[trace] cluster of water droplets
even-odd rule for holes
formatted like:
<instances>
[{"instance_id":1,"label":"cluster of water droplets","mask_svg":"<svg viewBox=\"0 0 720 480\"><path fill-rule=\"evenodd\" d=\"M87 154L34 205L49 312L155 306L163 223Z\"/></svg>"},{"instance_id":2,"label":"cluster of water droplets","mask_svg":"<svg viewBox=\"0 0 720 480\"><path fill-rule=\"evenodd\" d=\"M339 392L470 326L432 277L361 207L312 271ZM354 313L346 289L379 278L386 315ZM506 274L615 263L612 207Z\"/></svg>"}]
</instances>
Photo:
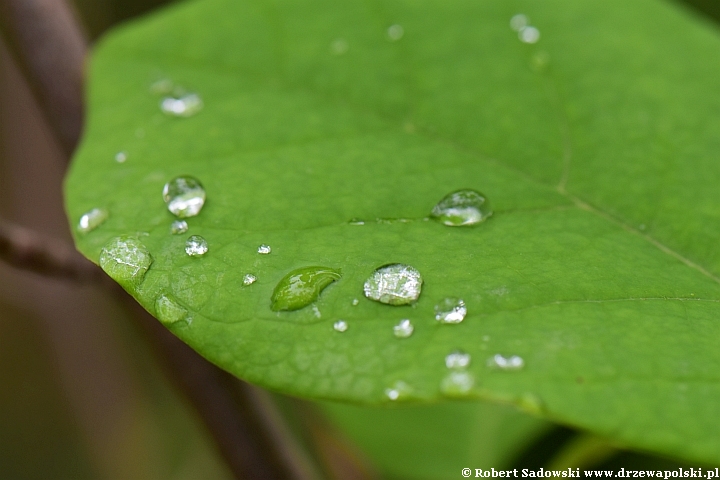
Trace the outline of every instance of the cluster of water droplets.
<instances>
[{"instance_id":1,"label":"cluster of water droplets","mask_svg":"<svg viewBox=\"0 0 720 480\"><path fill-rule=\"evenodd\" d=\"M511 18L510 23L511 28L518 33L518 38L524 43L533 44L538 42L540 38L540 31L535 27L531 25L527 16L523 14L516 14Z\"/></svg>"},{"instance_id":2,"label":"cluster of water droplets","mask_svg":"<svg viewBox=\"0 0 720 480\"><path fill-rule=\"evenodd\" d=\"M440 391L447 396L464 396L470 393L475 383L475 379L472 373L467 370L471 362L471 355L458 349L448 354L445 358L445 365L448 371L440 384Z\"/></svg>"}]
</instances>

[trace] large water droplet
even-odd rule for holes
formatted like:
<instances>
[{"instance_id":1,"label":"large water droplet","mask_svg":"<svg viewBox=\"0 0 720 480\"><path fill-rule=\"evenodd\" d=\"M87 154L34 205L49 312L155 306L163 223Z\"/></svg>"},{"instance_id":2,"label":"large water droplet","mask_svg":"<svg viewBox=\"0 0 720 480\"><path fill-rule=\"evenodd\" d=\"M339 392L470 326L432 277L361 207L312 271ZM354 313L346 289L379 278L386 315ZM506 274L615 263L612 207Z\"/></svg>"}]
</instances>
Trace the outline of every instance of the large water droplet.
<instances>
[{"instance_id":1,"label":"large water droplet","mask_svg":"<svg viewBox=\"0 0 720 480\"><path fill-rule=\"evenodd\" d=\"M108 210L100 208L95 208L82 215L78 223L77 231L81 233L88 233L96 228L106 221L109 215Z\"/></svg>"},{"instance_id":2,"label":"large water droplet","mask_svg":"<svg viewBox=\"0 0 720 480\"><path fill-rule=\"evenodd\" d=\"M440 392L447 396L456 397L465 396L472 391L475 381L474 377L470 372L464 371L450 371L443 379L440 385Z\"/></svg>"},{"instance_id":3,"label":"large water droplet","mask_svg":"<svg viewBox=\"0 0 720 480\"><path fill-rule=\"evenodd\" d=\"M390 26L387 30L387 36L390 41L396 41L401 40L404 35L404 29L400 24L395 24Z\"/></svg>"},{"instance_id":4,"label":"large water droplet","mask_svg":"<svg viewBox=\"0 0 720 480\"><path fill-rule=\"evenodd\" d=\"M463 189L451 193L442 198L431 212L431 217L447 226L468 226L477 224L483 221L492 214L489 203L484 195L474 190L468 189Z\"/></svg>"},{"instance_id":5,"label":"large water droplet","mask_svg":"<svg viewBox=\"0 0 720 480\"><path fill-rule=\"evenodd\" d=\"M516 355L506 357L500 354L496 354L488 360L488 366L501 369L501 370L512 371L519 370L524 367L524 360L520 357Z\"/></svg>"},{"instance_id":6,"label":"large water droplet","mask_svg":"<svg viewBox=\"0 0 720 480\"><path fill-rule=\"evenodd\" d=\"M445 366L449 369L461 370L467 368L470 364L471 360L471 356L467 353L458 350L450 353L445 358Z\"/></svg>"},{"instance_id":7,"label":"large water droplet","mask_svg":"<svg viewBox=\"0 0 720 480\"><path fill-rule=\"evenodd\" d=\"M251 285L257 281L257 277L254 275L249 273L244 275L243 280L243 286L247 286Z\"/></svg>"},{"instance_id":8,"label":"large water droplet","mask_svg":"<svg viewBox=\"0 0 720 480\"><path fill-rule=\"evenodd\" d=\"M168 210L179 218L185 218L198 215L204 205L206 198L206 193L201 183L196 178L189 176L179 176L164 185L163 192L163 198L167 205Z\"/></svg>"},{"instance_id":9,"label":"large water droplet","mask_svg":"<svg viewBox=\"0 0 720 480\"><path fill-rule=\"evenodd\" d=\"M114 158L117 163L124 163L127 159L127 153L123 151L121 151L116 154Z\"/></svg>"},{"instance_id":10,"label":"large water droplet","mask_svg":"<svg viewBox=\"0 0 720 480\"><path fill-rule=\"evenodd\" d=\"M338 332L344 332L347 330L348 326L347 322L343 320L337 320L333 325L333 329Z\"/></svg>"},{"instance_id":11,"label":"large water droplet","mask_svg":"<svg viewBox=\"0 0 720 480\"><path fill-rule=\"evenodd\" d=\"M185 251L188 256L201 256L205 255L208 251L209 247L207 242L202 236L196 235L192 235L187 239L185 247Z\"/></svg>"},{"instance_id":12,"label":"large water droplet","mask_svg":"<svg viewBox=\"0 0 720 480\"><path fill-rule=\"evenodd\" d=\"M403 319L397 325L393 327L393 332L395 337L400 338L407 338L411 336L414 330L414 327L409 319Z\"/></svg>"},{"instance_id":13,"label":"large water droplet","mask_svg":"<svg viewBox=\"0 0 720 480\"><path fill-rule=\"evenodd\" d=\"M332 268L317 266L305 267L294 270L281 279L274 290L271 299L271 308L275 311L288 311L300 309L310 304L315 301L322 291L325 288L333 282L341 278L341 272Z\"/></svg>"},{"instance_id":14,"label":"large water droplet","mask_svg":"<svg viewBox=\"0 0 720 480\"><path fill-rule=\"evenodd\" d=\"M188 231L188 225L186 221L182 220L178 220L171 223L170 230L172 234L177 235L182 234Z\"/></svg>"},{"instance_id":15,"label":"large water droplet","mask_svg":"<svg viewBox=\"0 0 720 480\"><path fill-rule=\"evenodd\" d=\"M520 29L518 33L519 39L524 43L533 44L538 42L540 38L540 34L539 30L535 27L531 26L527 26Z\"/></svg>"},{"instance_id":16,"label":"large water droplet","mask_svg":"<svg viewBox=\"0 0 720 480\"><path fill-rule=\"evenodd\" d=\"M529 25L529 20L527 16L523 14L516 14L511 18L510 23L511 28L515 31L519 31L525 27Z\"/></svg>"},{"instance_id":17,"label":"large water droplet","mask_svg":"<svg viewBox=\"0 0 720 480\"><path fill-rule=\"evenodd\" d=\"M272 248L268 245L267 244L263 244L259 246L256 253L266 255L271 253L272 252Z\"/></svg>"},{"instance_id":18,"label":"large water droplet","mask_svg":"<svg viewBox=\"0 0 720 480\"><path fill-rule=\"evenodd\" d=\"M404 305L416 302L421 293L422 283L422 277L418 270L409 265L399 264L390 264L379 268L373 272L371 276L367 279L364 285L364 295L368 298L385 304L394 305Z\"/></svg>"},{"instance_id":19,"label":"large water droplet","mask_svg":"<svg viewBox=\"0 0 720 480\"><path fill-rule=\"evenodd\" d=\"M102 249L99 261L101 268L112 278L123 286L139 285L153 262L153 259L148 250L136 237L122 236L110 240Z\"/></svg>"},{"instance_id":20,"label":"large water droplet","mask_svg":"<svg viewBox=\"0 0 720 480\"><path fill-rule=\"evenodd\" d=\"M456 324L463 321L467 313L467 309L463 300L455 297L447 297L434 307L436 320L442 323L449 324Z\"/></svg>"},{"instance_id":21,"label":"large water droplet","mask_svg":"<svg viewBox=\"0 0 720 480\"><path fill-rule=\"evenodd\" d=\"M401 399L407 396L412 392L412 388L406 383L402 381L398 381L390 388L385 389L385 395L389 400L394 401Z\"/></svg>"},{"instance_id":22,"label":"large water droplet","mask_svg":"<svg viewBox=\"0 0 720 480\"><path fill-rule=\"evenodd\" d=\"M155 305L156 314L159 320L165 324L174 324L187 318L188 311L175 301L171 296L162 295L157 298Z\"/></svg>"},{"instance_id":23,"label":"large water droplet","mask_svg":"<svg viewBox=\"0 0 720 480\"><path fill-rule=\"evenodd\" d=\"M177 117L191 117L201 111L203 107L203 102L199 95L194 93L190 93L179 97L167 97L162 100L160 104L161 109L166 115Z\"/></svg>"}]
</instances>

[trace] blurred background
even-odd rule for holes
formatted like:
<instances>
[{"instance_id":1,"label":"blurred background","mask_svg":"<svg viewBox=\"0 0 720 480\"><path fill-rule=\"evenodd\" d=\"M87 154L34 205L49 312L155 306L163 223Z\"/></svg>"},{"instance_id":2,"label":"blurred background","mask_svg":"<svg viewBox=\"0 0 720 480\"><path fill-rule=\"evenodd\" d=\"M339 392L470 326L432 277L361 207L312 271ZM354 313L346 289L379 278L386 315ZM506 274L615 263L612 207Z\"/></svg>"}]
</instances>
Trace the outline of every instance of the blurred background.
<instances>
[{"instance_id":1,"label":"blurred background","mask_svg":"<svg viewBox=\"0 0 720 480\"><path fill-rule=\"evenodd\" d=\"M228 479L233 477L214 448L207 431L184 398L168 383L156 362L150 348L122 306L101 287L81 286L17 270L0 263L0 479ZM63 151L48 126L28 86L5 45L0 38L0 217L70 243L70 237L62 203ZM169 0L75 0L73 4L91 42L115 24L159 7ZM536 434L518 455L531 464L534 452L555 448L574 435L570 429L539 427ZM688 8L694 8L709 21L720 19L720 0L684 0ZM369 417L361 409L351 414L328 407L327 412L345 420L345 428L357 434ZM631 454L606 460L627 467ZM394 420L415 422L412 411L403 419L385 418L390 426ZM436 433L453 436L452 423ZM633 455L634 462L657 462L641 455ZM434 440L442 448L442 438Z\"/></svg>"}]
</instances>

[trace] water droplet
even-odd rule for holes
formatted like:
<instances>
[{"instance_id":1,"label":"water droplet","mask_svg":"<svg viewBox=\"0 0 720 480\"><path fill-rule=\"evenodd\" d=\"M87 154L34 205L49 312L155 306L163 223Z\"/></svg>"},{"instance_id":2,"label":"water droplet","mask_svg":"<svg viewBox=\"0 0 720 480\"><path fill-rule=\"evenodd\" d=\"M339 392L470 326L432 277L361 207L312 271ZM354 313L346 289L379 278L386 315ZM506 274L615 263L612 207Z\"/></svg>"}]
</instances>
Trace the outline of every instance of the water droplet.
<instances>
[{"instance_id":1,"label":"water droplet","mask_svg":"<svg viewBox=\"0 0 720 480\"><path fill-rule=\"evenodd\" d=\"M411 393L412 389L408 384L402 381L398 381L390 388L385 389L385 395L389 400L394 401L401 399Z\"/></svg>"},{"instance_id":2,"label":"water droplet","mask_svg":"<svg viewBox=\"0 0 720 480\"><path fill-rule=\"evenodd\" d=\"M116 154L114 158L117 163L124 163L127 159L127 153L123 151L121 151Z\"/></svg>"},{"instance_id":3,"label":"water droplet","mask_svg":"<svg viewBox=\"0 0 720 480\"><path fill-rule=\"evenodd\" d=\"M192 235L187 239L185 247L185 251L188 256L201 256L205 255L208 251L208 244L206 240L201 236L197 235Z\"/></svg>"},{"instance_id":4,"label":"water droplet","mask_svg":"<svg viewBox=\"0 0 720 480\"><path fill-rule=\"evenodd\" d=\"M109 215L108 210L100 208L95 208L82 215L78 223L77 231L81 233L87 233L93 230L105 222Z\"/></svg>"},{"instance_id":5,"label":"water droplet","mask_svg":"<svg viewBox=\"0 0 720 480\"><path fill-rule=\"evenodd\" d=\"M351 225L365 225L365 221L362 220L357 218L352 218L348 223Z\"/></svg>"},{"instance_id":6,"label":"water droplet","mask_svg":"<svg viewBox=\"0 0 720 480\"><path fill-rule=\"evenodd\" d=\"M112 278L123 286L135 285L139 285L153 262L153 259L146 247L136 237L122 236L110 240L102 249L99 261L101 268Z\"/></svg>"},{"instance_id":7,"label":"water droplet","mask_svg":"<svg viewBox=\"0 0 720 480\"><path fill-rule=\"evenodd\" d=\"M182 220L178 220L171 223L170 229L171 233L175 235L182 234L188 231L188 225L186 221Z\"/></svg>"},{"instance_id":8,"label":"water droplet","mask_svg":"<svg viewBox=\"0 0 720 480\"><path fill-rule=\"evenodd\" d=\"M330 49L333 54L338 56L343 55L349 50L349 44L345 39L341 38L337 38L331 42Z\"/></svg>"},{"instance_id":9,"label":"water droplet","mask_svg":"<svg viewBox=\"0 0 720 480\"><path fill-rule=\"evenodd\" d=\"M477 224L487 219L492 213L489 203L484 195L474 190L468 189L462 189L449 194L439 201L432 211L430 216L436 220L448 226L468 226Z\"/></svg>"},{"instance_id":10,"label":"water droplet","mask_svg":"<svg viewBox=\"0 0 720 480\"><path fill-rule=\"evenodd\" d=\"M334 330L341 333L346 331L348 327L348 325L346 321L342 320L337 320L333 325Z\"/></svg>"},{"instance_id":11,"label":"water droplet","mask_svg":"<svg viewBox=\"0 0 720 480\"><path fill-rule=\"evenodd\" d=\"M155 305L155 311L159 320L165 324L173 324L186 319L187 317L187 310L176 302L171 296L162 295L157 298Z\"/></svg>"},{"instance_id":12,"label":"water droplet","mask_svg":"<svg viewBox=\"0 0 720 480\"><path fill-rule=\"evenodd\" d=\"M201 183L196 178L189 176L178 176L164 185L163 192L163 198L167 205L168 210L176 216L180 218L185 218L198 215L204 205L206 198L206 193Z\"/></svg>"},{"instance_id":13,"label":"water droplet","mask_svg":"<svg viewBox=\"0 0 720 480\"><path fill-rule=\"evenodd\" d=\"M356 298L351 301L353 302L351 302L353 306L357 306L359 304L359 300Z\"/></svg>"},{"instance_id":14,"label":"water droplet","mask_svg":"<svg viewBox=\"0 0 720 480\"><path fill-rule=\"evenodd\" d=\"M488 366L498 368L502 370L510 371L521 370L524 366L524 361L520 356L515 355L508 357L498 354L488 359Z\"/></svg>"},{"instance_id":15,"label":"water droplet","mask_svg":"<svg viewBox=\"0 0 720 480\"><path fill-rule=\"evenodd\" d=\"M511 18L510 23L511 28L515 31L519 31L529 25L529 20L527 16L523 14L516 14Z\"/></svg>"},{"instance_id":16,"label":"water droplet","mask_svg":"<svg viewBox=\"0 0 720 480\"><path fill-rule=\"evenodd\" d=\"M199 95L192 93L191 93L177 97L166 97L161 101L160 106L161 110L167 115L177 117L190 117L195 115L203 109L203 102Z\"/></svg>"},{"instance_id":17,"label":"water droplet","mask_svg":"<svg viewBox=\"0 0 720 480\"><path fill-rule=\"evenodd\" d=\"M490 340L490 336L486 335L485 334L482 338L483 341L486 342Z\"/></svg>"},{"instance_id":18,"label":"water droplet","mask_svg":"<svg viewBox=\"0 0 720 480\"><path fill-rule=\"evenodd\" d=\"M266 244L263 244L258 247L257 252L258 254L262 254L265 255L270 254L272 250L270 246Z\"/></svg>"},{"instance_id":19,"label":"water droplet","mask_svg":"<svg viewBox=\"0 0 720 480\"><path fill-rule=\"evenodd\" d=\"M518 33L519 39L524 43L533 44L538 42L540 38L540 34L539 30L535 27L531 26L527 26L520 29Z\"/></svg>"},{"instance_id":20,"label":"water droplet","mask_svg":"<svg viewBox=\"0 0 720 480\"><path fill-rule=\"evenodd\" d=\"M435 319L440 322L446 324L456 324L463 321L467 313L467 309L463 300L455 297L447 297L434 307L435 313Z\"/></svg>"},{"instance_id":21,"label":"water droplet","mask_svg":"<svg viewBox=\"0 0 720 480\"><path fill-rule=\"evenodd\" d=\"M474 376L470 372L464 371L453 371L448 373L446 377L441 381L440 389L443 394L447 396L466 396L472 389L475 382Z\"/></svg>"},{"instance_id":22,"label":"water droplet","mask_svg":"<svg viewBox=\"0 0 720 480\"><path fill-rule=\"evenodd\" d=\"M168 94L172 92L174 87L172 80L168 79L159 79L153 83L150 87L150 92L157 95Z\"/></svg>"},{"instance_id":23,"label":"water droplet","mask_svg":"<svg viewBox=\"0 0 720 480\"><path fill-rule=\"evenodd\" d=\"M397 325L393 327L393 332L395 337L400 338L407 338L411 336L414 330L414 327L409 319L403 319Z\"/></svg>"},{"instance_id":24,"label":"water droplet","mask_svg":"<svg viewBox=\"0 0 720 480\"><path fill-rule=\"evenodd\" d=\"M458 350L450 353L445 358L445 364L448 369L461 370L467 368L470 364L471 360L471 356L467 353Z\"/></svg>"},{"instance_id":25,"label":"water droplet","mask_svg":"<svg viewBox=\"0 0 720 480\"><path fill-rule=\"evenodd\" d=\"M404 29L400 24L395 24L390 26L387 30L387 36L390 41L396 41L401 40L404 35Z\"/></svg>"},{"instance_id":26,"label":"water droplet","mask_svg":"<svg viewBox=\"0 0 720 480\"><path fill-rule=\"evenodd\" d=\"M254 275L249 273L244 275L243 280L243 286L247 286L251 285L257 281L257 277Z\"/></svg>"},{"instance_id":27,"label":"water droplet","mask_svg":"<svg viewBox=\"0 0 720 480\"><path fill-rule=\"evenodd\" d=\"M341 272L332 268L317 266L311 266L294 270L281 279L274 290L271 299L271 309L275 311L288 311L300 309L314 302L323 290L333 282L341 278Z\"/></svg>"},{"instance_id":28,"label":"water droplet","mask_svg":"<svg viewBox=\"0 0 720 480\"><path fill-rule=\"evenodd\" d=\"M390 264L381 267L374 271L364 284L364 295L368 298L385 304L394 305L404 305L416 302L421 293L422 284L423 280L419 271L409 265L399 264Z\"/></svg>"}]
</instances>

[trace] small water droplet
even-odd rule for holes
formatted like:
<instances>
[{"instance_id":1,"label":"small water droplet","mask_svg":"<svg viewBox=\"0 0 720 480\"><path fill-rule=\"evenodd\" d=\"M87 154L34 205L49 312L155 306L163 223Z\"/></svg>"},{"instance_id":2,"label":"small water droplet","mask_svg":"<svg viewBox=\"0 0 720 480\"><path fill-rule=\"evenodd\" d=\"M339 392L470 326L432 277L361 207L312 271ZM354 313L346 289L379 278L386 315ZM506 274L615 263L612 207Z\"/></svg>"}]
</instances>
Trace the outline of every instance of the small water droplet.
<instances>
[{"instance_id":1,"label":"small water droplet","mask_svg":"<svg viewBox=\"0 0 720 480\"><path fill-rule=\"evenodd\" d=\"M638 229L642 231L646 230L646 225L644 224L640 224L638 227Z\"/></svg>"},{"instance_id":2,"label":"small water droplet","mask_svg":"<svg viewBox=\"0 0 720 480\"><path fill-rule=\"evenodd\" d=\"M82 215L78 223L77 231L81 233L87 233L93 230L102 224L107 220L109 213L106 209L99 208L95 208Z\"/></svg>"},{"instance_id":3,"label":"small water droplet","mask_svg":"<svg viewBox=\"0 0 720 480\"><path fill-rule=\"evenodd\" d=\"M124 163L127 159L127 153L123 151L121 151L116 154L114 158L117 163Z\"/></svg>"},{"instance_id":4,"label":"small water droplet","mask_svg":"<svg viewBox=\"0 0 720 480\"><path fill-rule=\"evenodd\" d=\"M257 281L257 277L254 275L249 273L244 275L243 280L243 286L247 286L251 285Z\"/></svg>"},{"instance_id":5,"label":"small water droplet","mask_svg":"<svg viewBox=\"0 0 720 480\"><path fill-rule=\"evenodd\" d=\"M299 268L292 271L282 278L275 288L271 298L271 309L274 311L288 311L297 310L306 306L315 301L322 291L324 289L333 282L341 278L341 272L332 268L317 266Z\"/></svg>"},{"instance_id":6,"label":"small water droplet","mask_svg":"<svg viewBox=\"0 0 720 480\"><path fill-rule=\"evenodd\" d=\"M351 301L353 302L351 302L353 306L357 306L359 304L359 300L356 298Z\"/></svg>"},{"instance_id":7,"label":"small water droplet","mask_svg":"<svg viewBox=\"0 0 720 480\"><path fill-rule=\"evenodd\" d=\"M488 359L488 366L501 369L507 371L513 371L522 369L524 366L524 361L520 356L515 355L508 357L498 354Z\"/></svg>"},{"instance_id":8,"label":"small water droplet","mask_svg":"<svg viewBox=\"0 0 720 480\"><path fill-rule=\"evenodd\" d=\"M489 203L484 195L474 190L468 189L462 189L449 194L439 201L432 211L430 216L441 223L448 226L466 226L475 225L487 219L492 213Z\"/></svg>"},{"instance_id":9,"label":"small water droplet","mask_svg":"<svg viewBox=\"0 0 720 480\"><path fill-rule=\"evenodd\" d=\"M397 325L393 327L393 332L395 337L403 339L410 337L413 333L414 327L409 319L403 319Z\"/></svg>"},{"instance_id":10,"label":"small water droplet","mask_svg":"<svg viewBox=\"0 0 720 480\"><path fill-rule=\"evenodd\" d=\"M440 322L446 324L456 324L463 321L467 313L466 305L462 299L454 297L447 297L434 307L435 313L435 319Z\"/></svg>"},{"instance_id":11,"label":"small water droplet","mask_svg":"<svg viewBox=\"0 0 720 480\"><path fill-rule=\"evenodd\" d=\"M188 256L201 256L205 255L208 251L208 244L206 240L201 236L197 235L192 235L187 239L185 247L185 251Z\"/></svg>"},{"instance_id":12,"label":"small water droplet","mask_svg":"<svg viewBox=\"0 0 720 480\"><path fill-rule=\"evenodd\" d=\"M177 97L166 97L161 101L160 106L161 110L166 114L170 116L187 118L195 115L202 110L203 106L202 98L194 92Z\"/></svg>"},{"instance_id":13,"label":"small water droplet","mask_svg":"<svg viewBox=\"0 0 720 480\"><path fill-rule=\"evenodd\" d=\"M188 226L187 222L183 220L179 220L172 222L172 223L170 227L170 232L175 235L183 234L183 233L187 232L189 227Z\"/></svg>"},{"instance_id":14,"label":"small water droplet","mask_svg":"<svg viewBox=\"0 0 720 480\"><path fill-rule=\"evenodd\" d=\"M263 244L259 246L256 253L266 255L271 253L272 251L271 247L270 246L266 244Z\"/></svg>"},{"instance_id":15,"label":"small water droplet","mask_svg":"<svg viewBox=\"0 0 720 480\"><path fill-rule=\"evenodd\" d=\"M180 218L185 218L198 215L204 205L206 198L206 193L201 183L195 178L191 176L178 176L164 185L163 192L163 198L167 205L168 210L176 216Z\"/></svg>"},{"instance_id":16,"label":"small water droplet","mask_svg":"<svg viewBox=\"0 0 720 480\"><path fill-rule=\"evenodd\" d=\"M341 38L337 38L331 42L330 49L333 54L338 56L343 55L349 50L349 44L345 39Z\"/></svg>"},{"instance_id":17,"label":"small water droplet","mask_svg":"<svg viewBox=\"0 0 720 480\"><path fill-rule=\"evenodd\" d=\"M159 95L168 94L172 92L174 87L172 80L164 78L165 79L160 79L154 82L150 87L150 92Z\"/></svg>"},{"instance_id":18,"label":"small water droplet","mask_svg":"<svg viewBox=\"0 0 720 480\"><path fill-rule=\"evenodd\" d=\"M423 280L420 272L411 266L403 264L389 264L376 269L366 281L364 285L364 295L368 298L385 304L394 305L406 305L415 302L420 297Z\"/></svg>"},{"instance_id":19,"label":"small water droplet","mask_svg":"<svg viewBox=\"0 0 720 480\"><path fill-rule=\"evenodd\" d=\"M482 338L483 341L486 342L490 340L490 336L486 335L485 334Z\"/></svg>"},{"instance_id":20,"label":"small water droplet","mask_svg":"<svg viewBox=\"0 0 720 480\"><path fill-rule=\"evenodd\" d=\"M471 392L475 382L474 376L470 372L464 371L451 371L444 378L441 383L440 388L441 391L444 395L454 397L464 396Z\"/></svg>"},{"instance_id":21,"label":"small water droplet","mask_svg":"<svg viewBox=\"0 0 720 480\"><path fill-rule=\"evenodd\" d=\"M401 40L404 35L404 29L400 24L395 24L390 26L387 30L387 36L390 41L396 41Z\"/></svg>"},{"instance_id":22,"label":"small water droplet","mask_svg":"<svg viewBox=\"0 0 720 480\"><path fill-rule=\"evenodd\" d=\"M385 389L385 395L389 400L394 401L401 399L406 396L412 392L412 388L406 383L402 381L398 381L390 388Z\"/></svg>"},{"instance_id":23,"label":"small water droplet","mask_svg":"<svg viewBox=\"0 0 720 480\"><path fill-rule=\"evenodd\" d=\"M158 318L163 324L173 324L186 319L188 314L187 310L176 302L171 296L162 295L157 298L155 305L155 311Z\"/></svg>"},{"instance_id":24,"label":"small water droplet","mask_svg":"<svg viewBox=\"0 0 720 480\"><path fill-rule=\"evenodd\" d=\"M344 332L348 329L348 325L346 321L342 320L337 320L333 325L334 330L338 332Z\"/></svg>"},{"instance_id":25,"label":"small water droplet","mask_svg":"<svg viewBox=\"0 0 720 480\"><path fill-rule=\"evenodd\" d=\"M351 225L365 225L365 221L362 220L357 218L353 218L348 222L350 226Z\"/></svg>"},{"instance_id":26,"label":"small water droplet","mask_svg":"<svg viewBox=\"0 0 720 480\"><path fill-rule=\"evenodd\" d=\"M448 369L461 370L467 368L470 364L471 360L471 356L467 353L459 350L452 352L445 357L445 364Z\"/></svg>"},{"instance_id":27,"label":"small water droplet","mask_svg":"<svg viewBox=\"0 0 720 480\"><path fill-rule=\"evenodd\" d=\"M519 31L525 27L529 25L529 20L527 16L523 14L516 14L511 18L510 23L511 28L515 31Z\"/></svg>"},{"instance_id":28,"label":"small water droplet","mask_svg":"<svg viewBox=\"0 0 720 480\"><path fill-rule=\"evenodd\" d=\"M153 262L153 259L148 250L136 237L122 236L111 240L102 248L99 260L101 268L112 278L123 286L139 285Z\"/></svg>"},{"instance_id":29,"label":"small water droplet","mask_svg":"<svg viewBox=\"0 0 720 480\"><path fill-rule=\"evenodd\" d=\"M539 30L535 27L531 26L527 26L520 29L518 33L518 37L523 43L532 44L537 43L540 38L540 34Z\"/></svg>"}]
</instances>

